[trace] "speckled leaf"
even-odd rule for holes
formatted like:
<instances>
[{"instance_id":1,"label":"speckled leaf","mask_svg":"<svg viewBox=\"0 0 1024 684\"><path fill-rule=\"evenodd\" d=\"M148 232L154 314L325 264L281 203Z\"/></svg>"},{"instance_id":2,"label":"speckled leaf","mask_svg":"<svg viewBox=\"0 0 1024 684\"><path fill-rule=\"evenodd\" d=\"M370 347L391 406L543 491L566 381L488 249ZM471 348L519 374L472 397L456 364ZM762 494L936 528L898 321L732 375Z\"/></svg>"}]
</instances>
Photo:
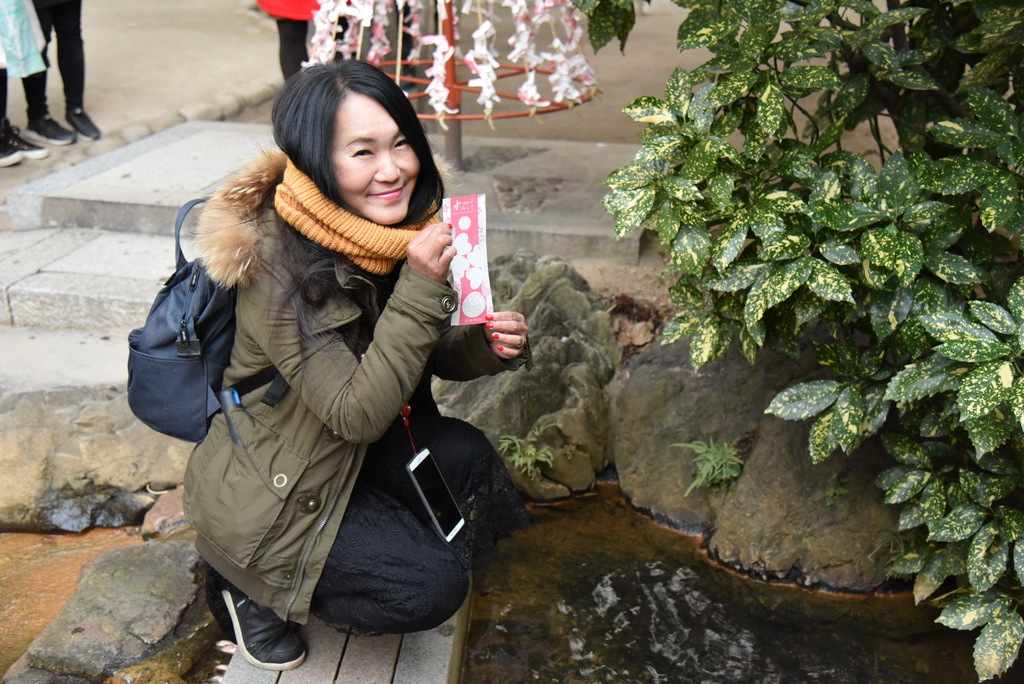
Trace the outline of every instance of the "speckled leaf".
<instances>
[{"instance_id":1,"label":"speckled leaf","mask_svg":"<svg viewBox=\"0 0 1024 684\"><path fill-rule=\"evenodd\" d=\"M707 281L707 287L716 291L733 292L752 286L759 273L768 266L758 261L745 261L735 263L722 271L721 277Z\"/></svg>"},{"instance_id":2,"label":"speckled leaf","mask_svg":"<svg viewBox=\"0 0 1024 684\"><path fill-rule=\"evenodd\" d=\"M998 535L996 526L990 523L981 528L972 539L967 557L968 577L972 587L977 591L983 592L991 588L1006 570L1009 549L1007 541L996 543Z\"/></svg>"},{"instance_id":3,"label":"speckled leaf","mask_svg":"<svg viewBox=\"0 0 1024 684\"><path fill-rule=\"evenodd\" d=\"M912 294L908 288L900 287L891 291L888 296L883 292L873 297L870 303L870 312L872 328L879 339L883 340L897 330L909 314L913 301Z\"/></svg>"},{"instance_id":4,"label":"speckled leaf","mask_svg":"<svg viewBox=\"0 0 1024 684\"><path fill-rule=\"evenodd\" d=\"M1003 498L1015 489L1019 479L1017 475L1003 476L981 471L977 471L961 468L960 473L961 484L975 503L987 508L991 508L994 502Z\"/></svg>"},{"instance_id":5,"label":"speckled leaf","mask_svg":"<svg viewBox=\"0 0 1024 684\"><path fill-rule=\"evenodd\" d=\"M649 186L634 190L614 190L604 197L603 202L607 210L615 216L616 234L621 237L642 225L649 215L656 199L656 191Z\"/></svg>"},{"instance_id":6,"label":"speckled leaf","mask_svg":"<svg viewBox=\"0 0 1024 684\"><path fill-rule=\"evenodd\" d=\"M947 577L959 574L964 571L963 559L959 556L963 553L953 546L946 546L938 548L915 578L914 591L915 603L919 603L933 594L944 582Z\"/></svg>"},{"instance_id":7,"label":"speckled leaf","mask_svg":"<svg viewBox=\"0 0 1024 684\"><path fill-rule=\"evenodd\" d=\"M1008 355L1012 350L1008 345L1001 343L981 342L973 340L943 343L933 349L936 353L952 360L970 362L979 362L994 361Z\"/></svg>"},{"instance_id":8,"label":"speckled leaf","mask_svg":"<svg viewBox=\"0 0 1024 684\"><path fill-rule=\"evenodd\" d=\"M947 517L929 523L928 541L954 542L964 540L974 535L981 526L985 517L985 510L974 504L964 504L953 509Z\"/></svg>"},{"instance_id":9,"label":"speckled leaf","mask_svg":"<svg viewBox=\"0 0 1024 684\"><path fill-rule=\"evenodd\" d=\"M814 209L813 218L833 229L842 232L855 230L889 218L888 213L861 203L833 202Z\"/></svg>"},{"instance_id":10,"label":"speckled leaf","mask_svg":"<svg viewBox=\"0 0 1024 684\"><path fill-rule=\"evenodd\" d=\"M852 292L849 281L839 270L829 264L814 258L811 276L807 282L807 286L816 294L827 300L854 303Z\"/></svg>"},{"instance_id":11,"label":"speckled leaf","mask_svg":"<svg viewBox=\"0 0 1024 684\"><path fill-rule=\"evenodd\" d=\"M965 426L976 452L976 457L979 458L995 450L1008 440L1012 434L1013 424L1009 417L1003 414L1000 408L980 417L966 420Z\"/></svg>"},{"instance_id":12,"label":"speckled leaf","mask_svg":"<svg viewBox=\"0 0 1024 684\"><path fill-rule=\"evenodd\" d=\"M658 98L651 96L643 96L636 99L629 105L623 108L622 112L635 121L642 123L657 124L672 123L676 122L676 117L670 106Z\"/></svg>"},{"instance_id":13,"label":"speckled leaf","mask_svg":"<svg viewBox=\"0 0 1024 684\"><path fill-rule=\"evenodd\" d=\"M690 202L703 199L703 196L693 183L689 179L678 176L669 176L662 179L662 187L667 194L672 197L681 201L686 201Z\"/></svg>"},{"instance_id":14,"label":"speckled leaf","mask_svg":"<svg viewBox=\"0 0 1024 684\"><path fill-rule=\"evenodd\" d=\"M683 164L677 174L694 182L700 182L708 178L716 169L719 159L723 156L727 156L732 147L720 138L713 136L707 136L700 139L689 152Z\"/></svg>"},{"instance_id":15,"label":"speckled leaf","mask_svg":"<svg viewBox=\"0 0 1024 684\"><path fill-rule=\"evenodd\" d=\"M981 281L984 277L984 273L973 264L962 256L944 251L924 255L924 266L935 275L946 282L956 284L969 284Z\"/></svg>"},{"instance_id":16,"label":"speckled leaf","mask_svg":"<svg viewBox=\"0 0 1024 684\"><path fill-rule=\"evenodd\" d=\"M711 99L717 106L725 106L746 95L757 79L758 73L751 71L730 74L720 79L716 82L711 94Z\"/></svg>"},{"instance_id":17,"label":"speckled leaf","mask_svg":"<svg viewBox=\"0 0 1024 684\"><path fill-rule=\"evenodd\" d=\"M652 174L660 178L662 174L660 170L675 156L676 151L688 144L688 139L682 135L674 134L650 136L645 138L643 147L635 157L633 164L642 166L651 170Z\"/></svg>"},{"instance_id":18,"label":"speckled leaf","mask_svg":"<svg viewBox=\"0 0 1024 684\"><path fill-rule=\"evenodd\" d=\"M989 164L976 161L964 156L955 156L935 160L931 165L925 175L926 185L935 192L948 195L964 193L978 188L994 180L998 172L995 167Z\"/></svg>"},{"instance_id":19,"label":"speckled leaf","mask_svg":"<svg viewBox=\"0 0 1024 684\"><path fill-rule=\"evenodd\" d=\"M927 484L922 492L919 501L920 510L924 522L941 519L946 511L946 494L940 481L933 481Z\"/></svg>"},{"instance_id":20,"label":"speckled leaf","mask_svg":"<svg viewBox=\"0 0 1024 684\"><path fill-rule=\"evenodd\" d=\"M837 446L846 451L855 441L859 435L864 412L864 404L863 397L859 389L851 386L843 388L836 400L833 410L833 418L831 426L832 434Z\"/></svg>"},{"instance_id":21,"label":"speckled leaf","mask_svg":"<svg viewBox=\"0 0 1024 684\"><path fill-rule=\"evenodd\" d=\"M908 90L916 90L920 91L937 90L938 86L932 77L925 73L909 69L900 69L888 73L882 74L882 79Z\"/></svg>"},{"instance_id":22,"label":"speckled leaf","mask_svg":"<svg viewBox=\"0 0 1024 684\"><path fill-rule=\"evenodd\" d=\"M1016 378L1010 390L1008 400L1010 408L1019 424L1021 430L1024 430L1024 376Z\"/></svg>"},{"instance_id":23,"label":"speckled leaf","mask_svg":"<svg viewBox=\"0 0 1024 684\"><path fill-rule=\"evenodd\" d=\"M966 119L955 119L935 123L930 130L933 137L937 140L952 147L963 148L976 147L983 148L994 147L1004 140L1003 136L992 131L983 125Z\"/></svg>"},{"instance_id":24,"label":"speckled leaf","mask_svg":"<svg viewBox=\"0 0 1024 684\"><path fill-rule=\"evenodd\" d=\"M676 67L666 83L665 94L665 102L678 116L685 117L688 111L695 79L690 73L681 67Z\"/></svg>"},{"instance_id":25,"label":"speckled leaf","mask_svg":"<svg viewBox=\"0 0 1024 684\"><path fill-rule=\"evenodd\" d=\"M709 10L699 9L694 9L680 25L677 34L677 47L680 52L710 45L717 41L734 37L740 25L739 17L732 14L723 16Z\"/></svg>"},{"instance_id":26,"label":"speckled leaf","mask_svg":"<svg viewBox=\"0 0 1024 684\"><path fill-rule=\"evenodd\" d=\"M760 254L760 258L765 261L777 261L793 259L801 255L810 245L810 239L800 231L792 230L786 230L782 232L773 234L764 239Z\"/></svg>"},{"instance_id":27,"label":"speckled leaf","mask_svg":"<svg viewBox=\"0 0 1024 684\"><path fill-rule=\"evenodd\" d=\"M969 303L971 316L991 330L1007 335L1012 335L1018 332L1018 325L1011 314L1005 309L991 302L974 300Z\"/></svg>"},{"instance_id":28,"label":"speckled leaf","mask_svg":"<svg viewBox=\"0 0 1024 684\"><path fill-rule=\"evenodd\" d=\"M588 15L588 35L591 45L595 52L605 45L613 38L618 36L623 44L622 35L623 27L631 27L635 20L635 14L632 8L628 10L616 6L614 2L605 1L599 3Z\"/></svg>"},{"instance_id":29,"label":"speckled leaf","mask_svg":"<svg viewBox=\"0 0 1024 684\"><path fill-rule=\"evenodd\" d=\"M956 630L972 630L987 623L998 604L991 596L977 593L973 591L968 591L955 597L942 611L936 622Z\"/></svg>"},{"instance_id":30,"label":"speckled leaf","mask_svg":"<svg viewBox=\"0 0 1024 684\"><path fill-rule=\"evenodd\" d=\"M677 267L685 272L698 275L702 272L709 256L711 241L706 229L702 226L684 224L680 228L670 250L670 261Z\"/></svg>"},{"instance_id":31,"label":"speckled leaf","mask_svg":"<svg viewBox=\"0 0 1024 684\"><path fill-rule=\"evenodd\" d=\"M1019 536L1013 544L1013 562L1015 571L1019 582L1024 586L1024 541Z\"/></svg>"},{"instance_id":32,"label":"speckled leaf","mask_svg":"<svg viewBox=\"0 0 1024 684\"><path fill-rule=\"evenodd\" d=\"M835 89L840 87L841 82L832 70L824 66L798 66L789 68L780 73L780 79L783 91L790 95L801 95L814 91L826 89Z\"/></svg>"},{"instance_id":33,"label":"speckled leaf","mask_svg":"<svg viewBox=\"0 0 1024 684\"><path fill-rule=\"evenodd\" d=\"M829 261L838 265L850 265L860 263L860 258L857 254L855 249L847 244L841 243L835 240L829 240L822 244L819 249L822 255Z\"/></svg>"},{"instance_id":34,"label":"speckled leaf","mask_svg":"<svg viewBox=\"0 0 1024 684\"><path fill-rule=\"evenodd\" d=\"M869 40L878 38L889 27L897 24L909 22L927 12L925 8L912 7L898 8L877 15L865 23L848 38L853 45L860 45Z\"/></svg>"},{"instance_id":35,"label":"speckled leaf","mask_svg":"<svg viewBox=\"0 0 1024 684\"><path fill-rule=\"evenodd\" d=\"M875 40L865 43L862 47L862 52L869 60L873 64L885 72L889 72L899 68L900 59L894 48L887 43Z\"/></svg>"},{"instance_id":36,"label":"speckled leaf","mask_svg":"<svg viewBox=\"0 0 1024 684\"><path fill-rule=\"evenodd\" d=\"M1020 125L1012 107L1004 97L987 88L977 87L966 88L966 101L971 112L980 119L985 126L999 134L1018 137L1021 135Z\"/></svg>"},{"instance_id":37,"label":"speckled leaf","mask_svg":"<svg viewBox=\"0 0 1024 684\"><path fill-rule=\"evenodd\" d=\"M899 463L917 468L929 468L929 461L921 444L912 440L907 436L896 433L889 433L882 436L883 444L889 454Z\"/></svg>"},{"instance_id":38,"label":"speckled leaf","mask_svg":"<svg viewBox=\"0 0 1024 684\"><path fill-rule=\"evenodd\" d=\"M713 87L713 83L707 83L696 90L691 101L690 114L694 128L699 135L706 135L715 119L715 115L717 108L710 100L709 96Z\"/></svg>"},{"instance_id":39,"label":"speckled leaf","mask_svg":"<svg viewBox=\"0 0 1024 684\"><path fill-rule=\"evenodd\" d=\"M834 418L833 413L830 409L818 418L811 426L808 444L812 463L819 464L826 460L835 450L837 446L833 439L831 427Z\"/></svg>"},{"instance_id":40,"label":"speckled leaf","mask_svg":"<svg viewBox=\"0 0 1024 684\"><path fill-rule=\"evenodd\" d=\"M704 320L698 330L694 333L690 345L690 357L693 368L697 369L713 359L719 344L721 330L717 321L713 316L708 316Z\"/></svg>"},{"instance_id":41,"label":"speckled leaf","mask_svg":"<svg viewBox=\"0 0 1024 684\"><path fill-rule=\"evenodd\" d=\"M735 186L734 182L734 178L731 174L723 173L713 175L708 181L707 186L708 194L710 198L719 209L724 209L731 203L733 191Z\"/></svg>"},{"instance_id":42,"label":"speckled leaf","mask_svg":"<svg viewBox=\"0 0 1024 684\"><path fill-rule=\"evenodd\" d=\"M830 170L822 173L811 183L811 187L812 191L809 198L812 207L823 206L841 199L842 195L842 187L839 176L835 171Z\"/></svg>"},{"instance_id":43,"label":"speckled leaf","mask_svg":"<svg viewBox=\"0 0 1024 684\"><path fill-rule=\"evenodd\" d=\"M801 383L784 389L773 398L765 413L774 415L787 420L802 420L818 414L833 404L839 396L842 386L839 382L832 380L817 380Z\"/></svg>"},{"instance_id":44,"label":"speckled leaf","mask_svg":"<svg viewBox=\"0 0 1024 684\"><path fill-rule=\"evenodd\" d=\"M904 224L916 225L923 225L931 223L936 219L939 218L949 210L949 205L943 202L927 200L926 201L918 202L904 211L902 218Z\"/></svg>"},{"instance_id":45,"label":"speckled leaf","mask_svg":"<svg viewBox=\"0 0 1024 684\"><path fill-rule=\"evenodd\" d=\"M892 402L884 398L885 387L883 384L879 383L864 390L865 412L860 431L861 436L865 438L878 433L881 429L888 415Z\"/></svg>"},{"instance_id":46,"label":"speckled leaf","mask_svg":"<svg viewBox=\"0 0 1024 684\"><path fill-rule=\"evenodd\" d=\"M964 376L958 392L957 401L963 419L977 418L989 413L1008 400L1014 380L1012 364L1005 359L979 364Z\"/></svg>"},{"instance_id":47,"label":"speckled leaf","mask_svg":"<svg viewBox=\"0 0 1024 684\"><path fill-rule=\"evenodd\" d=\"M751 288L744 306L744 323L749 327L761 319L766 310L784 301L798 289L810 276L812 265L810 257L804 257L788 263L777 264L762 278L766 272L762 272Z\"/></svg>"},{"instance_id":48,"label":"speckled leaf","mask_svg":"<svg viewBox=\"0 0 1024 684\"><path fill-rule=\"evenodd\" d=\"M645 166L635 164L631 164L615 170L609 175L605 181L605 185L616 190L634 190L650 186L659 175L655 170Z\"/></svg>"},{"instance_id":49,"label":"speckled leaf","mask_svg":"<svg viewBox=\"0 0 1024 684\"><path fill-rule=\"evenodd\" d=\"M918 317L931 335L941 342L961 342L966 341L989 342L998 342L996 335L987 328L970 321L958 313L947 311L928 314L923 314Z\"/></svg>"},{"instance_id":50,"label":"speckled leaf","mask_svg":"<svg viewBox=\"0 0 1024 684\"><path fill-rule=\"evenodd\" d=\"M886 489L884 500L885 504L894 504L906 502L920 492L932 477L932 473L928 471L915 469L909 469L902 473L900 477L890 483Z\"/></svg>"},{"instance_id":51,"label":"speckled leaf","mask_svg":"<svg viewBox=\"0 0 1024 684\"><path fill-rule=\"evenodd\" d=\"M683 209L679 202L670 199L665 201L659 206L655 215L654 227L656 228L660 242L665 245L670 244L674 241L684 217Z\"/></svg>"},{"instance_id":52,"label":"speckled leaf","mask_svg":"<svg viewBox=\"0 0 1024 684\"><path fill-rule=\"evenodd\" d=\"M1014 662L1024 641L1024 621L1016 611L1001 605L992 615L988 623L982 630L975 643L974 652L974 663L980 681L991 679L1005 672Z\"/></svg>"},{"instance_id":53,"label":"speckled leaf","mask_svg":"<svg viewBox=\"0 0 1024 684\"><path fill-rule=\"evenodd\" d=\"M720 230L715 237L711 252L712 264L722 273L736 258L745 245L748 234L746 222L742 217L736 217ZM741 287L746 287L754 282L752 281Z\"/></svg>"},{"instance_id":54,"label":"speckled leaf","mask_svg":"<svg viewBox=\"0 0 1024 684\"><path fill-rule=\"evenodd\" d=\"M884 164L879 176L879 188L883 199L888 208L898 212L907 208L917 201L920 190L920 186L912 180L909 167L905 159L901 153L897 152L889 157Z\"/></svg>"},{"instance_id":55,"label":"speckled leaf","mask_svg":"<svg viewBox=\"0 0 1024 684\"><path fill-rule=\"evenodd\" d=\"M677 315L665 325L662 335L661 344L670 344L691 336L695 334L699 331L703 318L693 317L688 311Z\"/></svg>"},{"instance_id":56,"label":"speckled leaf","mask_svg":"<svg viewBox=\"0 0 1024 684\"><path fill-rule=\"evenodd\" d=\"M984 188L980 202L980 216L983 224L989 232L1006 227L1013 219L1020 205L1019 198L1020 193L1014 176L1010 174L1004 174Z\"/></svg>"},{"instance_id":57,"label":"speckled leaf","mask_svg":"<svg viewBox=\"0 0 1024 684\"><path fill-rule=\"evenodd\" d=\"M1016 539L1024 532L1024 511L1014 508L1000 506L997 510L997 516L1000 520L1000 534L1006 538L1011 540Z\"/></svg>"},{"instance_id":58,"label":"speckled leaf","mask_svg":"<svg viewBox=\"0 0 1024 684\"><path fill-rule=\"evenodd\" d=\"M918 573L923 569L928 558L928 550L919 548L908 548L891 562L889 567L890 573L901 575L912 575Z\"/></svg>"},{"instance_id":59,"label":"speckled leaf","mask_svg":"<svg viewBox=\"0 0 1024 684\"><path fill-rule=\"evenodd\" d=\"M848 185L850 197L856 200L866 200L876 197L878 190L878 174L864 156L856 154L846 150L838 150L825 156L822 160L824 166L839 173Z\"/></svg>"},{"instance_id":60,"label":"speckled leaf","mask_svg":"<svg viewBox=\"0 0 1024 684\"><path fill-rule=\"evenodd\" d=\"M762 129L771 135L777 134L778 130L785 119L785 105L781 89L773 77L768 77L758 96L758 121Z\"/></svg>"},{"instance_id":61,"label":"speckled leaf","mask_svg":"<svg viewBox=\"0 0 1024 684\"><path fill-rule=\"evenodd\" d=\"M1018 323L1024 324L1024 278L1019 278L1011 287L1007 295L1006 305Z\"/></svg>"}]
</instances>

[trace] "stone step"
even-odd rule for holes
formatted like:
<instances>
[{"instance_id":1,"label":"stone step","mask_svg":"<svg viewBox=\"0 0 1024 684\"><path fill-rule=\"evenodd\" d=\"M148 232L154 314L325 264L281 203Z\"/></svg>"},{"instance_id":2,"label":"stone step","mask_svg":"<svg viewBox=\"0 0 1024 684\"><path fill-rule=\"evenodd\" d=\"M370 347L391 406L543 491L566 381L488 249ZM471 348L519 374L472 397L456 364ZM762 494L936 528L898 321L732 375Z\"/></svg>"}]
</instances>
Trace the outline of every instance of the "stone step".
<instances>
[{"instance_id":1,"label":"stone step","mask_svg":"<svg viewBox=\"0 0 1024 684\"><path fill-rule=\"evenodd\" d=\"M125 332L142 323L156 293L173 268L173 222L179 206L189 199L208 195L261 149L273 145L268 125L194 121L182 124L10 191L7 196L12 232L0 233L0 325ZM464 166L447 185L449 196L484 193L488 199L487 249L490 259L523 248L572 260L604 258L620 263L637 263L640 251L638 232L616 240L613 221L601 205L607 174L632 160L635 145L467 137L463 142ZM443 141L434 140L435 149L443 149Z\"/></svg>"}]
</instances>

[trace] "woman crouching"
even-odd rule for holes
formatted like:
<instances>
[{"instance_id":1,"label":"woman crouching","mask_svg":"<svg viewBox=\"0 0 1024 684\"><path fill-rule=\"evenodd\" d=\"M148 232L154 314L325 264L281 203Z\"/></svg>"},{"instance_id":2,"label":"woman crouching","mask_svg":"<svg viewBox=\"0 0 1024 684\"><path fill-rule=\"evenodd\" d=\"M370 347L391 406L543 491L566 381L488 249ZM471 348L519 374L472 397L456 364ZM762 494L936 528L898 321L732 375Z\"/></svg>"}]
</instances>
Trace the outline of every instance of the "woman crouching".
<instances>
[{"instance_id":1,"label":"woman crouching","mask_svg":"<svg viewBox=\"0 0 1024 684\"><path fill-rule=\"evenodd\" d=\"M449 326L457 295L446 281L454 250L451 226L437 221L444 186L419 120L403 92L379 69L355 60L308 67L287 82L274 105L273 132L280 150L264 154L221 189L205 207L198 228L200 250L212 278L237 288L237 332L224 384L237 389L237 403L215 416L206 440L194 449L185 476L185 511L198 534L196 547L207 562L207 599L215 616L249 662L264 669L288 670L301 664L306 652L293 627L313 614L332 626L372 633L402 633L432 628L453 615L467 596L470 566L499 540L530 523L501 460L482 432L461 421L440 416L429 389L432 376L462 381L528 364L527 324L519 312L495 312L485 326ZM465 527L449 542L436 531L405 470L415 447L432 452L465 517Z\"/></svg>"}]
</instances>

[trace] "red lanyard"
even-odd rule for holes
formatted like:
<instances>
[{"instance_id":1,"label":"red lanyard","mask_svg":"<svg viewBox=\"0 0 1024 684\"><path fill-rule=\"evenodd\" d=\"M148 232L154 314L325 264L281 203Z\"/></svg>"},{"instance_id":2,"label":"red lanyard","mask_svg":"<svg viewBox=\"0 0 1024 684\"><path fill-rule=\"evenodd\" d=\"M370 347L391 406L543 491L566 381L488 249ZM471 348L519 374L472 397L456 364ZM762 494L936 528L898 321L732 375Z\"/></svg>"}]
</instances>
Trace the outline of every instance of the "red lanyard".
<instances>
[{"instance_id":1,"label":"red lanyard","mask_svg":"<svg viewBox=\"0 0 1024 684\"><path fill-rule=\"evenodd\" d=\"M414 455L419 454L414 442L410 427L409 418L411 411L411 406L407 403L401 408L401 414L403 418L403 422L407 430Z\"/></svg>"}]
</instances>

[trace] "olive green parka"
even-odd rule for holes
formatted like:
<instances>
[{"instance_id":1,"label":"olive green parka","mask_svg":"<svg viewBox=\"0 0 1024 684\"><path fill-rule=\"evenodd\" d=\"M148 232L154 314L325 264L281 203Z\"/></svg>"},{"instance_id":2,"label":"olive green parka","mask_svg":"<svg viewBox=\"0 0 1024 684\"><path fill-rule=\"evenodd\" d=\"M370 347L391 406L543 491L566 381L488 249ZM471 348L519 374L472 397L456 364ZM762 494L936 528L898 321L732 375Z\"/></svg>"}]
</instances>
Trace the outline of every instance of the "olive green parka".
<instances>
[{"instance_id":1,"label":"olive green parka","mask_svg":"<svg viewBox=\"0 0 1024 684\"><path fill-rule=\"evenodd\" d=\"M312 347L301 345L295 306L284 297L291 280L276 258L282 230L291 230L268 205L284 171L284 153L270 152L260 156L216 193L203 209L197 231L198 249L213 279L237 289L237 329L230 364L224 375L225 387L271 366L277 367L288 388L274 407L261 402L266 386L242 396L242 407L229 413L244 447L232 442L223 412L215 415L207 438L193 450L185 475L185 514L197 533L196 548L211 565L257 603L270 607L284 619L305 623L313 593L338 530L368 445L378 440L400 412L425 373L460 381L519 367L524 361L504 362L490 351L482 326L449 326L449 320L456 303L454 290L404 266L374 329L373 341L360 359L336 334L318 335ZM348 297L330 300L316 314L314 333L328 332L352 322L361 315L359 305Z\"/></svg>"}]
</instances>

